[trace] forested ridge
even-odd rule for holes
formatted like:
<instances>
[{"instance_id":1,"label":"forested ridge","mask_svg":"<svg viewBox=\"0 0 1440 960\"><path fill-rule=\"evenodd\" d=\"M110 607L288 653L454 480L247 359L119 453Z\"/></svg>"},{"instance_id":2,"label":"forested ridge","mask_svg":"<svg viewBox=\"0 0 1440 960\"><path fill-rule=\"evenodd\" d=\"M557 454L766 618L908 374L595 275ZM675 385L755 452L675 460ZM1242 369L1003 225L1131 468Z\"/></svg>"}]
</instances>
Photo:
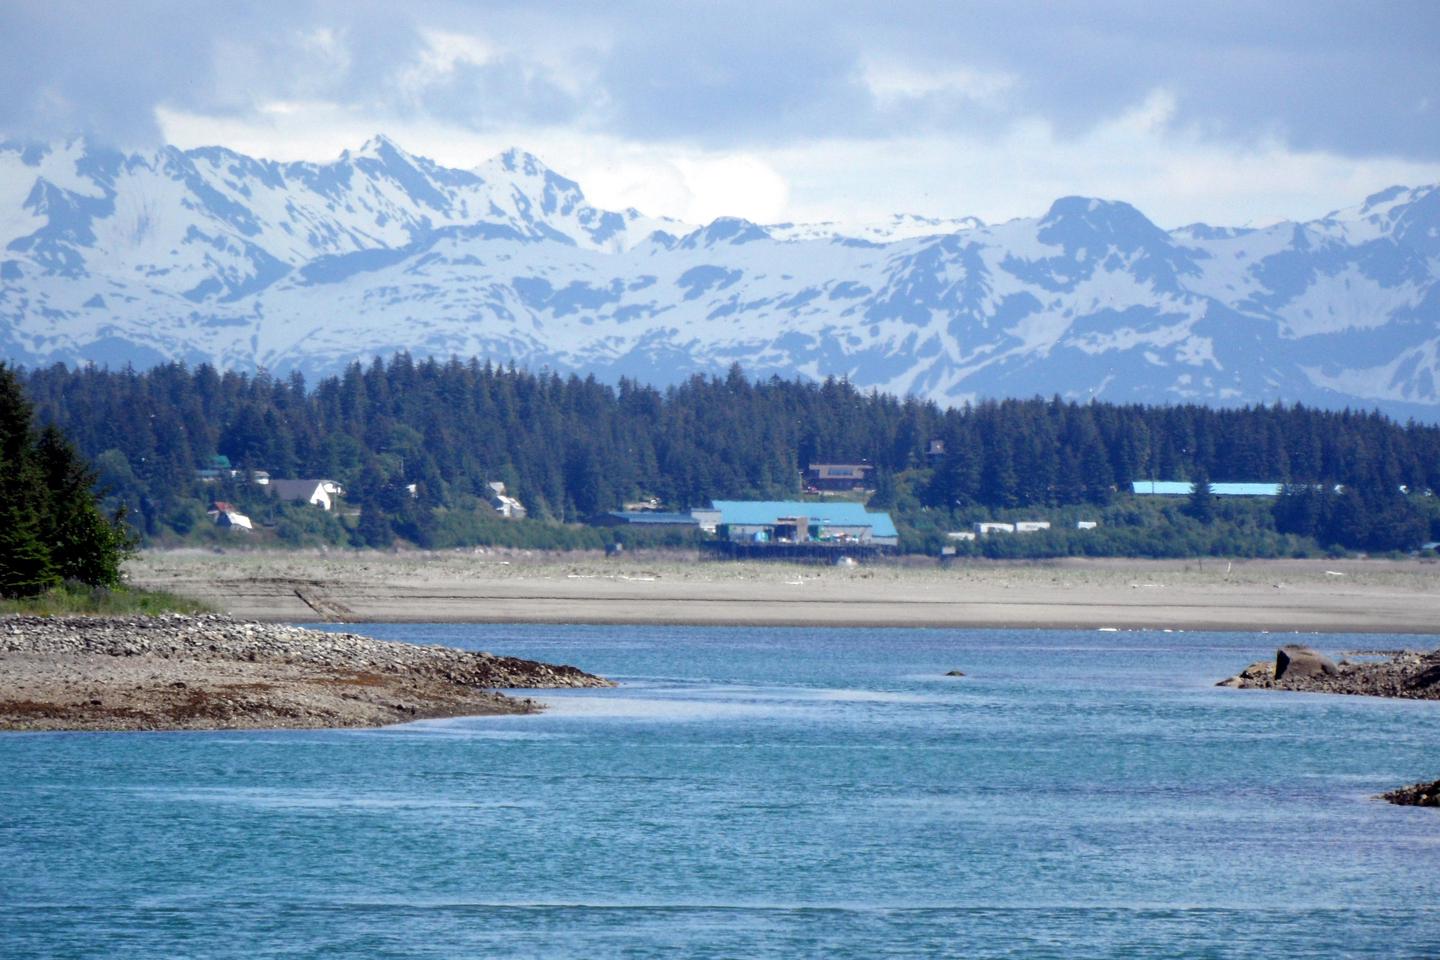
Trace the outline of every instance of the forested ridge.
<instances>
[{"instance_id":1,"label":"forested ridge","mask_svg":"<svg viewBox=\"0 0 1440 960\"><path fill-rule=\"evenodd\" d=\"M750 381L737 366L726 377L696 377L664 391L623 379L618 385L457 360L416 360L402 354L347 369L310 387L298 376L281 379L170 363L145 371L52 367L29 371L24 380L41 422L56 425L96 464L102 483L147 538L186 530L203 520L203 502L218 494L243 499L257 496L248 484L204 488L194 472L220 453L241 470L264 470L276 477L325 477L345 483L348 503L363 508L351 542L383 543L396 533L420 543L433 538L437 519L480 510L488 481L503 481L539 521L578 521L643 495L680 509L718 498L797 497L802 469L810 462L868 461L876 467L877 505L893 508L913 530L938 530L975 516L1010 510L1105 510L1127 501L1131 480L1268 481L1293 485L1274 511L1269 531L1362 549L1409 548L1432 536L1434 490L1440 490L1440 427L1396 423L1374 412L1325 412L1293 405L1223 409L1078 403L1049 399L989 401L959 408L859 391L845 382ZM941 441L944 456L927 456L928 443Z\"/></svg>"}]
</instances>

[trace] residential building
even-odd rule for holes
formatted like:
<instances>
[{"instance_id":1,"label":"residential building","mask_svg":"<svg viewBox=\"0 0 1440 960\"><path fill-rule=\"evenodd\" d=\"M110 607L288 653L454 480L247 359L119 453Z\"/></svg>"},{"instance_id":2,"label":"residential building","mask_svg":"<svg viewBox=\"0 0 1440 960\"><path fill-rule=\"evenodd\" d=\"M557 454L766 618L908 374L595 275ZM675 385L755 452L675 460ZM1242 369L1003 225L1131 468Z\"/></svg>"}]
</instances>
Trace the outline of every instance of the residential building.
<instances>
[{"instance_id":1,"label":"residential building","mask_svg":"<svg viewBox=\"0 0 1440 960\"><path fill-rule=\"evenodd\" d=\"M505 483L497 481L486 484L492 492L489 502L492 508L503 517L514 519L523 519L527 513L527 509L518 499L507 495Z\"/></svg>"},{"instance_id":2,"label":"residential building","mask_svg":"<svg viewBox=\"0 0 1440 960\"><path fill-rule=\"evenodd\" d=\"M241 513L230 503L223 501L215 501L207 512L217 527L249 530L253 530L253 524L249 517Z\"/></svg>"},{"instance_id":3,"label":"residential building","mask_svg":"<svg viewBox=\"0 0 1440 960\"><path fill-rule=\"evenodd\" d=\"M808 465L805 480L807 488L821 492L841 492L867 489L874 468L868 464L832 464L821 463Z\"/></svg>"},{"instance_id":4,"label":"residential building","mask_svg":"<svg viewBox=\"0 0 1440 960\"><path fill-rule=\"evenodd\" d=\"M271 479L266 488L274 496L281 500L293 502L302 502L319 506L326 511L334 508L334 499L343 489L337 482L321 479Z\"/></svg>"}]
</instances>

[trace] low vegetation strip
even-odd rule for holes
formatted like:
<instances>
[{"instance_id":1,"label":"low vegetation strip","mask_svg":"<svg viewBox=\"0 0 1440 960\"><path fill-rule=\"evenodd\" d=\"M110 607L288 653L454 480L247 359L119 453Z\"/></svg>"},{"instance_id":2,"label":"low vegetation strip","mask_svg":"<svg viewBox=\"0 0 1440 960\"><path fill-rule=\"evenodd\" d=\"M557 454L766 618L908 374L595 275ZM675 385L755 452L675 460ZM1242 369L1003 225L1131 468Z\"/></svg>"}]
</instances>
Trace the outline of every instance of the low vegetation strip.
<instances>
[{"instance_id":1,"label":"low vegetation strip","mask_svg":"<svg viewBox=\"0 0 1440 960\"><path fill-rule=\"evenodd\" d=\"M473 714L534 712L540 706L531 699L506 697L495 689L610 686L610 682L572 667L444 647L391 642L347 633L329 633L285 625L252 623L216 615L152 617L11 617L0 619L0 730L129 730L376 726L416 719Z\"/></svg>"}]
</instances>

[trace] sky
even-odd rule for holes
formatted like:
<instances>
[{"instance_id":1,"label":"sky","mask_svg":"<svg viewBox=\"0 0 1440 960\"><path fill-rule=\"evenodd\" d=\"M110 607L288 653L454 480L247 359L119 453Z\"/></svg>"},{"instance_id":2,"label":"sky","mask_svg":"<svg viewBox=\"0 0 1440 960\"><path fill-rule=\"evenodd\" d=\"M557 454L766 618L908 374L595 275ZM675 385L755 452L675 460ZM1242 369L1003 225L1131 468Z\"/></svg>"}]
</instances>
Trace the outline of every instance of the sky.
<instances>
[{"instance_id":1,"label":"sky","mask_svg":"<svg viewBox=\"0 0 1440 960\"><path fill-rule=\"evenodd\" d=\"M0 4L0 137L22 140L87 139L127 149L220 145L269 159L326 161L382 132L413 153L465 169L518 145L581 184L591 202L699 223L727 214L763 222L831 220L861 224L900 212L998 221L1042 214L1056 197L1075 194L1129 201L1158 224L1257 224L1322 216L1393 184L1440 183L1440 2L1108 2L724 2L654 2L301 0L212 3L205 0L3 0Z\"/></svg>"}]
</instances>

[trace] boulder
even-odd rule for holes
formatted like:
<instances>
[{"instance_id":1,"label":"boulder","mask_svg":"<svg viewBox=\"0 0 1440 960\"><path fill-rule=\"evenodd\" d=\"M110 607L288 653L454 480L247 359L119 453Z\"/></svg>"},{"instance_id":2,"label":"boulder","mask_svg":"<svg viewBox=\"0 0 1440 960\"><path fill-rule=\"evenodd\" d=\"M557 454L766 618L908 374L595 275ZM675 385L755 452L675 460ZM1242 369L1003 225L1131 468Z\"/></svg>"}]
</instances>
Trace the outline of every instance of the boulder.
<instances>
[{"instance_id":1,"label":"boulder","mask_svg":"<svg viewBox=\"0 0 1440 960\"><path fill-rule=\"evenodd\" d=\"M1275 667L1274 662L1269 660L1255 662L1246 667L1240 674L1219 682L1216 686L1238 688L1269 687L1273 686Z\"/></svg>"},{"instance_id":2,"label":"boulder","mask_svg":"<svg viewBox=\"0 0 1440 960\"><path fill-rule=\"evenodd\" d=\"M944 676L951 677L963 677L967 675L958 669L954 669L947 672Z\"/></svg>"},{"instance_id":3,"label":"boulder","mask_svg":"<svg viewBox=\"0 0 1440 960\"><path fill-rule=\"evenodd\" d=\"M1274 674L1275 680L1312 678L1339 674L1339 670L1335 663L1320 653L1304 645L1292 644L1277 649Z\"/></svg>"}]
</instances>

